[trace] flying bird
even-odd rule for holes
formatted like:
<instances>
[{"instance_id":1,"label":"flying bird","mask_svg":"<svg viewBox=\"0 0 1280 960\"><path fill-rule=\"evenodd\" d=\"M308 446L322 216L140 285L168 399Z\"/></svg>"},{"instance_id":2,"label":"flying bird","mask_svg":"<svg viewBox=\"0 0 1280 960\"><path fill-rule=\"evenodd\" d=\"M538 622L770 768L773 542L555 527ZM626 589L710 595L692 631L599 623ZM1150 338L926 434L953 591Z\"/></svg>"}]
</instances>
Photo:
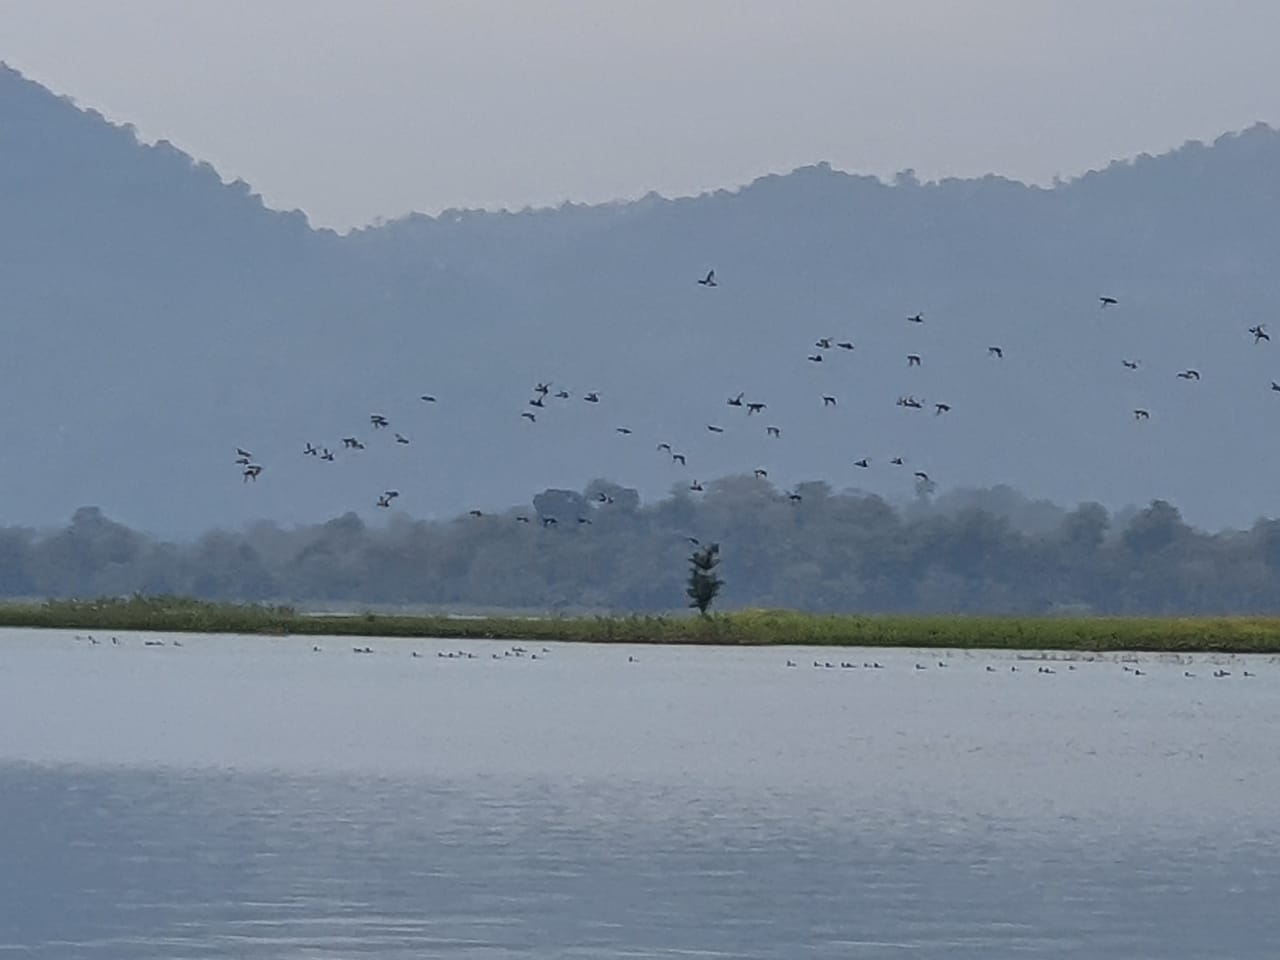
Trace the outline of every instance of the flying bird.
<instances>
[{"instance_id":1,"label":"flying bird","mask_svg":"<svg viewBox=\"0 0 1280 960\"><path fill-rule=\"evenodd\" d=\"M723 433L724 431L722 427L716 425L712 425L708 424L707 427L708 431L715 433Z\"/></svg>"},{"instance_id":2,"label":"flying bird","mask_svg":"<svg viewBox=\"0 0 1280 960\"><path fill-rule=\"evenodd\" d=\"M769 437L780 438L781 433L780 428L773 426L766 427L766 432Z\"/></svg>"},{"instance_id":3,"label":"flying bird","mask_svg":"<svg viewBox=\"0 0 1280 960\"><path fill-rule=\"evenodd\" d=\"M243 482L247 482L251 480L255 481L262 472L263 467L255 464L248 464L243 471Z\"/></svg>"},{"instance_id":4,"label":"flying bird","mask_svg":"<svg viewBox=\"0 0 1280 960\"><path fill-rule=\"evenodd\" d=\"M698 280L697 283L704 286L711 287L717 286L717 282L715 278L715 270L713 269L708 272L704 278Z\"/></svg>"},{"instance_id":5,"label":"flying bird","mask_svg":"<svg viewBox=\"0 0 1280 960\"><path fill-rule=\"evenodd\" d=\"M812 362L822 362L823 358L821 354L807 355L807 359Z\"/></svg>"},{"instance_id":6,"label":"flying bird","mask_svg":"<svg viewBox=\"0 0 1280 960\"><path fill-rule=\"evenodd\" d=\"M832 339L828 337L824 337L816 340L815 346L821 349L830 349L832 346Z\"/></svg>"},{"instance_id":7,"label":"flying bird","mask_svg":"<svg viewBox=\"0 0 1280 960\"><path fill-rule=\"evenodd\" d=\"M684 454L674 453L670 456L673 462L678 463L682 466L686 466L686 458Z\"/></svg>"},{"instance_id":8,"label":"flying bird","mask_svg":"<svg viewBox=\"0 0 1280 960\"><path fill-rule=\"evenodd\" d=\"M536 422L536 416L533 412L527 411L521 412L521 417L526 419L532 422Z\"/></svg>"},{"instance_id":9,"label":"flying bird","mask_svg":"<svg viewBox=\"0 0 1280 960\"><path fill-rule=\"evenodd\" d=\"M701 483L695 480L691 482L689 489L695 492L702 492L704 489Z\"/></svg>"},{"instance_id":10,"label":"flying bird","mask_svg":"<svg viewBox=\"0 0 1280 960\"><path fill-rule=\"evenodd\" d=\"M854 462L854 466L861 468L869 468L870 463L868 458L864 458Z\"/></svg>"},{"instance_id":11,"label":"flying bird","mask_svg":"<svg viewBox=\"0 0 1280 960\"><path fill-rule=\"evenodd\" d=\"M616 427L616 432L623 435L629 435L633 432L630 428L626 427Z\"/></svg>"},{"instance_id":12,"label":"flying bird","mask_svg":"<svg viewBox=\"0 0 1280 960\"><path fill-rule=\"evenodd\" d=\"M917 313L916 315L910 316L906 319L909 322L920 324L924 322L924 319L922 313Z\"/></svg>"},{"instance_id":13,"label":"flying bird","mask_svg":"<svg viewBox=\"0 0 1280 960\"><path fill-rule=\"evenodd\" d=\"M477 509L473 509L468 511L468 515L471 517L476 518L483 516L482 511Z\"/></svg>"},{"instance_id":14,"label":"flying bird","mask_svg":"<svg viewBox=\"0 0 1280 960\"><path fill-rule=\"evenodd\" d=\"M558 391L553 396L558 399L569 399L570 395L568 391L563 389Z\"/></svg>"},{"instance_id":15,"label":"flying bird","mask_svg":"<svg viewBox=\"0 0 1280 960\"><path fill-rule=\"evenodd\" d=\"M397 432L394 435L396 443L406 445L410 443L409 439Z\"/></svg>"},{"instance_id":16,"label":"flying bird","mask_svg":"<svg viewBox=\"0 0 1280 960\"><path fill-rule=\"evenodd\" d=\"M426 402L433 403L437 402L437 398L433 395L422 395L420 398L421 401Z\"/></svg>"},{"instance_id":17,"label":"flying bird","mask_svg":"<svg viewBox=\"0 0 1280 960\"><path fill-rule=\"evenodd\" d=\"M922 471L917 471L912 475L918 480L922 482L928 482L930 478L929 478L928 474Z\"/></svg>"},{"instance_id":18,"label":"flying bird","mask_svg":"<svg viewBox=\"0 0 1280 960\"><path fill-rule=\"evenodd\" d=\"M987 348L988 354L994 357L1002 359L1003 357L1003 349L999 346L990 346Z\"/></svg>"},{"instance_id":19,"label":"flying bird","mask_svg":"<svg viewBox=\"0 0 1280 960\"><path fill-rule=\"evenodd\" d=\"M935 416L951 411L950 405L945 403L935 403L936 411Z\"/></svg>"},{"instance_id":20,"label":"flying bird","mask_svg":"<svg viewBox=\"0 0 1280 960\"><path fill-rule=\"evenodd\" d=\"M1149 412L1144 409L1135 409L1133 412L1135 420L1148 420L1150 416Z\"/></svg>"},{"instance_id":21,"label":"flying bird","mask_svg":"<svg viewBox=\"0 0 1280 960\"><path fill-rule=\"evenodd\" d=\"M760 468L756 468L753 472L754 476L758 479L762 479L767 478L768 474L767 470Z\"/></svg>"},{"instance_id":22,"label":"flying bird","mask_svg":"<svg viewBox=\"0 0 1280 960\"><path fill-rule=\"evenodd\" d=\"M836 345L838 348L846 350L852 350L856 348L853 343L849 341L836 342Z\"/></svg>"},{"instance_id":23,"label":"flying bird","mask_svg":"<svg viewBox=\"0 0 1280 960\"><path fill-rule=\"evenodd\" d=\"M389 421L385 416L378 414L370 415L370 422L375 429L384 428L389 426Z\"/></svg>"},{"instance_id":24,"label":"flying bird","mask_svg":"<svg viewBox=\"0 0 1280 960\"><path fill-rule=\"evenodd\" d=\"M735 396L730 398L726 401L727 405L739 407L743 406L743 401L744 393L741 392Z\"/></svg>"},{"instance_id":25,"label":"flying bird","mask_svg":"<svg viewBox=\"0 0 1280 960\"><path fill-rule=\"evenodd\" d=\"M336 461L334 455L328 448L324 448L320 455L320 459L324 461L332 462Z\"/></svg>"},{"instance_id":26,"label":"flying bird","mask_svg":"<svg viewBox=\"0 0 1280 960\"><path fill-rule=\"evenodd\" d=\"M787 495L787 499L792 503L800 503L803 499L802 495L796 492L789 492Z\"/></svg>"},{"instance_id":27,"label":"flying bird","mask_svg":"<svg viewBox=\"0 0 1280 960\"><path fill-rule=\"evenodd\" d=\"M1100 296L1099 299L1101 306L1104 310L1108 306L1117 304L1119 302L1116 298L1108 296Z\"/></svg>"},{"instance_id":28,"label":"flying bird","mask_svg":"<svg viewBox=\"0 0 1280 960\"><path fill-rule=\"evenodd\" d=\"M1267 333L1263 324L1258 324L1248 329L1248 332L1254 336L1254 341L1255 345L1263 340L1270 341L1270 337Z\"/></svg>"},{"instance_id":29,"label":"flying bird","mask_svg":"<svg viewBox=\"0 0 1280 960\"><path fill-rule=\"evenodd\" d=\"M902 457L898 456L898 457L891 458L890 463L894 465L904 465L904 461Z\"/></svg>"},{"instance_id":30,"label":"flying bird","mask_svg":"<svg viewBox=\"0 0 1280 960\"><path fill-rule=\"evenodd\" d=\"M586 394L583 398L585 402L594 403L599 403L599 397L598 393L593 391Z\"/></svg>"},{"instance_id":31,"label":"flying bird","mask_svg":"<svg viewBox=\"0 0 1280 960\"><path fill-rule=\"evenodd\" d=\"M756 402L746 404L747 410L747 414L751 415L759 413L766 408L766 404L761 402Z\"/></svg>"},{"instance_id":32,"label":"flying bird","mask_svg":"<svg viewBox=\"0 0 1280 960\"><path fill-rule=\"evenodd\" d=\"M1122 359L1122 365L1126 368L1132 370L1137 370L1139 366L1139 361L1131 361L1126 359Z\"/></svg>"},{"instance_id":33,"label":"flying bird","mask_svg":"<svg viewBox=\"0 0 1280 960\"><path fill-rule=\"evenodd\" d=\"M1194 369L1188 369L1177 374L1176 376L1182 379L1200 381L1200 373Z\"/></svg>"},{"instance_id":34,"label":"flying bird","mask_svg":"<svg viewBox=\"0 0 1280 960\"><path fill-rule=\"evenodd\" d=\"M236 452L238 456L243 458L252 459L252 454L244 449L236 447Z\"/></svg>"},{"instance_id":35,"label":"flying bird","mask_svg":"<svg viewBox=\"0 0 1280 960\"><path fill-rule=\"evenodd\" d=\"M550 391L550 383L539 382L535 384L534 392L544 396Z\"/></svg>"},{"instance_id":36,"label":"flying bird","mask_svg":"<svg viewBox=\"0 0 1280 960\"><path fill-rule=\"evenodd\" d=\"M907 357L909 367L914 366L921 366L921 356L914 354L909 354Z\"/></svg>"},{"instance_id":37,"label":"flying bird","mask_svg":"<svg viewBox=\"0 0 1280 960\"><path fill-rule=\"evenodd\" d=\"M310 443L309 442L305 444L304 451L304 455L318 456L319 450Z\"/></svg>"},{"instance_id":38,"label":"flying bird","mask_svg":"<svg viewBox=\"0 0 1280 960\"><path fill-rule=\"evenodd\" d=\"M672 449L670 444L666 442L662 442L657 445L656 449L659 451L665 451L671 454Z\"/></svg>"},{"instance_id":39,"label":"flying bird","mask_svg":"<svg viewBox=\"0 0 1280 960\"><path fill-rule=\"evenodd\" d=\"M837 401L836 397L829 395L823 395L822 399L824 407L832 407L837 406Z\"/></svg>"}]
</instances>

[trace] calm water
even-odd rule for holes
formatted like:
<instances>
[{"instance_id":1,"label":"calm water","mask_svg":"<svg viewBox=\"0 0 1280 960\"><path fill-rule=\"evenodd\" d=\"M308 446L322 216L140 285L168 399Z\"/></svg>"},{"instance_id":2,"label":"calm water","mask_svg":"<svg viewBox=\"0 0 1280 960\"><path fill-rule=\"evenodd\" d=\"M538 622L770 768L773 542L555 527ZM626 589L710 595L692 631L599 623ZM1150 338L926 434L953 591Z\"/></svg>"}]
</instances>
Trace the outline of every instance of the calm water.
<instances>
[{"instance_id":1,"label":"calm water","mask_svg":"<svg viewBox=\"0 0 1280 960\"><path fill-rule=\"evenodd\" d=\"M508 644L368 640L374 654L354 655L351 643L186 636L180 646L144 647L140 635L93 646L66 633L0 632L0 955L43 958L557 958L562 957L1275 958L1280 940L1280 661L1142 658L1141 662L1054 663L1052 675L1005 656L882 651L730 650L555 646L538 658L501 656ZM813 668L814 658L858 668ZM436 656L466 649L474 659Z\"/></svg>"}]
</instances>

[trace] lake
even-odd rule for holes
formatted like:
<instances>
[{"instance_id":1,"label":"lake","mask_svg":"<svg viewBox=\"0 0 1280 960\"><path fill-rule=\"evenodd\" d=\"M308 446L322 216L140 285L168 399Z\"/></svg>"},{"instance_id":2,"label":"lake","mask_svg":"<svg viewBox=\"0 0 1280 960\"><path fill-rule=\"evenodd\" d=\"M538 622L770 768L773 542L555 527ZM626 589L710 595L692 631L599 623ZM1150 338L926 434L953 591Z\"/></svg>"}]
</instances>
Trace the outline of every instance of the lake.
<instances>
[{"instance_id":1,"label":"lake","mask_svg":"<svg viewBox=\"0 0 1280 960\"><path fill-rule=\"evenodd\" d=\"M1280 660L1243 657L1034 660L978 652L535 645L515 656L511 643L202 636L143 637L3 630L0 649L0 955L42 958L678 958L1268 958L1280 942Z\"/></svg>"}]
</instances>

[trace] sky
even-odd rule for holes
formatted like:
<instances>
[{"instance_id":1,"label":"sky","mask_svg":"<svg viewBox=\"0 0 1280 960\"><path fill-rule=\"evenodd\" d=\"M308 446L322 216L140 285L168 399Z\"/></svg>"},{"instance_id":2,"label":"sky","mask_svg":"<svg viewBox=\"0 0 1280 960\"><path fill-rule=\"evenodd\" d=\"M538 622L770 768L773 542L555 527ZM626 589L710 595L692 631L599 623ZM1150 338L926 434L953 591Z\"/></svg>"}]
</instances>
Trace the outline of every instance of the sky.
<instances>
[{"instance_id":1,"label":"sky","mask_svg":"<svg viewBox=\"0 0 1280 960\"><path fill-rule=\"evenodd\" d=\"M759 176L825 160L841 170L885 176L910 167L923 179L995 173L1042 184L1143 152L1154 153L1261 122L1280 124L1280 59L1272 55L1280 27L1280 4L1272 0L549 0L220 0L196 4L157 0L0 0L0 59L59 93L214 164L226 179L244 178L275 208L304 210L315 224L343 229L405 214L462 207L509 208L635 198L653 189L670 197L743 184Z\"/></svg>"}]
</instances>

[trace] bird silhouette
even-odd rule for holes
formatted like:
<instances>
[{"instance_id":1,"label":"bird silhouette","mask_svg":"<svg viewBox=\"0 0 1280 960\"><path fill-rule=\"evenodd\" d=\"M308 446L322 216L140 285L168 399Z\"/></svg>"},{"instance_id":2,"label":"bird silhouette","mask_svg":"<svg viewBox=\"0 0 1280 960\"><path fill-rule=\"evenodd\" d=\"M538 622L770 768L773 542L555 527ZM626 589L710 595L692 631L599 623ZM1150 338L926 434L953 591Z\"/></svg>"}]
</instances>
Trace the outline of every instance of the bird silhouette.
<instances>
[{"instance_id":1,"label":"bird silhouette","mask_svg":"<svg viewBox=\"0 0 1280 960\"><path fill-rule=\"evenodd\" d=\"M245 467L243 474L243 482L247 482L251 480L256 482L258 476L262 473L263 469L262 465L250 464Z\"/></svg>"},{"instance_id":2,"label":"bird silhouette","mask_svg":"<svg viewBox=\"0 0 1280 960\"><path fill-rule=\"evenodd\" d=\"M389 426L389 421L385 416L378 414L370 415L370 424L376 429L384 428Z\"/></svg>"},{"instance_id":3,"label":"bird silhouette","mask_svg":"<svg viewBox=\"0 0 1280 960\"><path fill-rule=\"evenodd\" d=\"M909 367L914 366L921 366L921 359L920 355L910 354L907 357Z\"/></svg>"},{"instance_id":4,"label":"bird silhouette","mask_svg":"<svg viewBox=\"0 0 1280 960\"><path fill-rule=\"evenodd\" d=\"M1248 332L1254 336L1254 341L1255 345L1264 340L1269 342L1270 338L1263 324L1258 324L1249 328Z\"/></svg>"},{"instance_id":5,"label":"bird silhouette","mask_svg":"<svg viewBox=\"0 0 1280 960\"><path fill-rule=\"evenodd\" d=\"M822 399L824 407L832 407L837 406L837 398L830 395L823 395Z\"/></svg>"},{"instance_id":6,"label":"bird silhouette","mask_svg":"<svg viewBox=\"0 0 1280 960\"><path fill-rule=\"evenodd\" d=\"M936 411L935 416L951 411L951 405L944 403L934 403Z\"/></svg>"},{"instance_id":7,"label":"bird silhouette","mask_svg":"<svg viewBox=\"0 0 1280 960\"><path fill-rule=\"evenodd\" d=\"M521 412L521 417L526 419L532 422L536 422L536 416L533 412L527 411Z\"/></svg>"},{"instance_id":8,"label":"bird silhouette","mask_svg":"<svg viewBox=\"0 0 1280 960\"><path fill-rule=\"evenodd\" d=\"M1137 370L1139 366L1139 361L1131 361L1126 359L1122 359L1122 365L1126 368L1132 370Z\"/></svg>"},{"instance_id":9,"label":"bird silhouette","mask_svg":"<svg viewBox=\"0 0 1280 960\"><path fill-rule=\"evenodd\" d=\"M753 472L754 476L758 479L764 479L768 477L768 471L762 468L756 468Z\"/></svg>"},{"instance_id":10,"label":"bird silhouette","mask_svg":"<svg viewBox=\"0 0 1280 960\"><path fill-rule=\"evenodd\" d=\"M715 276L715 270L713 269L707 273L705 277L697 281L697 284L709 287L714 287L718 285Z\"/></svg>"},{"instance_id":11,"label":"bird silhouette","mask_svg":"<svg viewBox=\"0 0 1280 960\"><path fill-rule=\"evenodd\" d=\"M682 466L686 466L686 458L684 454L674 453L670 455L673 462L678 463Z\"/></svg>"},{"instance_id":12,"label":"bird silhouette","mask_svg":"<svg viewBox=\"0 0 1280 960\"><path fill-rule=\"evenodd\" d=\"M236 450L237 456L251 460L253 455L249 452L241 448L237 447Z\"/></svg>"},{"instance_id":13,"label":"bird silhouette","mask_svg":"<svg viewBox=\"0 0 1280 960\"><path fill-rule=\"evenodd\" d=\"M727 405L739 407L743 406L743 401L744 393L740 392L735 396L730 398L726 401Z\"/></svg>"},{"instance_id":14,"label":"bird silhouette","mask_svg":"<svg viewBox=\"0 0 1280 960\"><path fill-rule=\"evenodd\" d=\"M719 434L724 432L723 428L719 426L708 424L707 427L708 431Z\"/></svg>"},{"instance_id":15,"label":"bird silhouette","mask_svg":"<svg viewBox=\"0 0 1280 960\"><path fill-rule=\"evenodd\" d=\"M1140 408L1133 411L1135 420L1147 420L1151 417L1149 411Z\"/></svg>"},{"instance_id":16,"label":"bird silhouette","mask_svg":"<svg viewBox=\"0 0 1280 960\"><path fill-rule=\"evenodd\" d=\"M780 428L773 426L766 427L766 432L769 437L780 438L781 434Z\"/></svg>"},{"instance_id":17,"label":"bird silhouette","mask_svg":"<svg viewBox=\"0 0 1280 960\"><path fill-rule=\"evenodd\" d=\"M807 355L807 359L812 362L822 362L823 358L821 354Z\"/></svg>"},{"instance_id":18,"label":"bird silhouette","mask_svg":"<svg viewBox=\"0 0 1280 960\"><path fill-rule=\"evenodd\" d=\"M665 451L671 453L672 449L671 445L666 442L662 442L657 445L656 449L659 451Z\"/></svg>"},{"instance_id":19,"label":"bird silhouette","mask_svg":"<svg viewBox=\"0 0 1280 960\"><path fill-rule=\"evenodd\" d=\"M924 320L922 313L918 313L914 315L907 317L907 321L913 323L922 324Z\"/></svg>"},{"instance_id":20,"label":"bird silhouette","mask_svg":"<svg viewBox=\"0 0 1280 960\"><path fill-rule=\"evenodd\" d=\"M590 403L598 403L600 400L598 393L593 391L584 395L583 400Z\"/></svg>"},{"instance_id":21,"label":"bird silhouette","mask_svg":"<svg viewBox=\"0 0 1280 960\"><path fill-rule=\"evenodd\" d=\"M410 443L409 439L397 432L394 435L396 443L406 445Z\"/></svg>"},{"instance_id":22,"label":"bird silhouette","mask_svg":"<svg viewBox=\"0 0 1280 960\"><path fill-rule=\"evenodd\" d=\"M852 342L848 341L842 341L835 343L837 347L844 350L854 350L855 346Z\"/></svg>"},{"instance_id":23,"label":"bird silhouette","mask_svg":"<svg viewBox=\"0 0 1280 960\"><path fill-rule=\"evenodd\" d=\"M689 489L695 492L702 492L704 489L703 485L697 480L691 482Z\"/></svg>"},{"instance_id":24,"label":"bird silhouette","mask_svg":"<svg viewBox=\"0 0 1280 960\"><path fill-rule=\"evenodd\" d=\"M767 405L761 402L755 402L746 404L747 410L747 414L750 415L758 414L765 409Z\"/></svg>"},{"instance_id":25,"label":"bird silhouette","mask_svg":"<svg viewBox=\"0 0 1280 960\"><path fill-rule=\"evenodd\" d=\"M1188 369L1177 374L1176 376L1182 379L1199 381L1201 379L1200 374L1196 369Z\"/></svg>"},{"instance_id":26,"label":"bird silhouette","mask_svg":"<svg viewBox=\"0 0 1280 960\"><path fill-rule=\"evenodd\" d=\"M433 403L437 402L437 398L433 395L420 395L420 400L424 402Z\"/></svg>"},{"instance_id":27,"label":"bird silhouette","mask_svg":"<svg viewBox=\"0 0 1280 960\"><path fill-rule=\"evenodd\" d=\"M832 339L828 337L817 339L815 346L821 349L830 349L832 346Z\"/></svg>"},{"instance_id":28,"label":"bird silhouette","mask_svg":"<svg viewBox=\"0 0 1280 960\"><path fill-rule=\"evenodd\" d=\"M989 346L987 349L989 355L1002 359L1004 354L1002 348L999 346Z\"/></svg>"},{"instance_id":29,"label":"bird silhouette","mask_svg":"<svg viewBox=\"0 0 1280 960\"><path fill-rule=\"evenodd\" d=\"M855 461L853 465L860 468L869 468L870 463L868 458L864 458L857 461Z\"/></svg>"},{"instance_id":30,"label":"bird silhouette","mask_svg":"<svg viewBox=\"0 0 1280 960\"><path fill-rule=\"evenodd\" d=\"M902 457L899 456L891 458L889 462L894 465L904 465L904 461Z\"/></svg>"},{"instance_id":31,"label":"bird silhouette","mask_svg":"<svg viewBox=\"0 0 1280 960\"><path fill-rule=\"evenodd\" d=\"M316 456L319 454L319 450L309 442L305 444L304 451L304 455Z\"/></svg>"},{"instance_id":32,"label":"bird silhouette","mask_svg":"<svg viewBox=\"0 0 1280 960\"><path fill-rule=\"evenodd\" d=\"M1102 308L1109 306L1118 304L1118 300L1116 298L1108 296L1099 296L1099 300Z\"/></svg>"},{"instance_id":33,"label":"bird silhouette","mask_svg":"<svg viewBox=\"0 0 1280 960\"><path fill-rule=\"evenodd\" d=\"M616 427L616 432L623 435L629 435L633 432L630 428L626 427Z\"/></svg>"},{"instance_id":34,"label":"bird silhouette","mask_svg":"<svg viewBox=\"0 0 1280 960\"><path fill-rule=\"evenodd\" d=\"M916 471L913 475L919 481L927 483L930 479L927 473L923 471Z\"/></svg>"}]
</instances>

